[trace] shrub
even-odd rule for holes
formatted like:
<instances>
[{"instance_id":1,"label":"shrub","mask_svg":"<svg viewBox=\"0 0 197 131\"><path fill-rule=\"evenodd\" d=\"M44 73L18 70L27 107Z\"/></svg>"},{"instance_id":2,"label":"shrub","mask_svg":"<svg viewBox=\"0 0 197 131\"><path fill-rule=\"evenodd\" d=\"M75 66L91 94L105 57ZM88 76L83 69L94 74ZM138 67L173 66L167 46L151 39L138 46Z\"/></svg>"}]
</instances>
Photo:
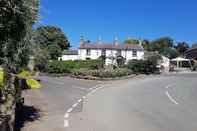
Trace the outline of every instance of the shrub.
<instances>
[{"instance_id":1,"label":"shrub","mask_svg":"<svg viewBox=\"0 0 197 131\"><path fill-rule=\"evenodd\" d=\"M73 71L73 75L78 76L91 76L103 78L113 78L118 77L127 76L133 73L132 72L132 71L126 68L118 68L116 69L101 69L97 70L81 69L75 70Z\"/></svg>"},{"instance_id":2,"label":"shrub","mask_svg":"<svg viewBox=\"0 0 197 131\"><path fill-rule=\"evenodd\" d=\"M145 71L145 61L143 60L132 60L128 62L127 67L127 68L131 70L135 73L144 73Z\"/></svg>"},{"instance_id":3,"label":"shrub","mask_svg":"<svg viewBox=\"0 0 197 131\"><path fill-rule=\"evenodd\" d=\"M44 71L48 73L69 73L73 71L74 70L82 68L85 68L93 70L98 69L102 67L101 61L99 60L78 60L76 61L54 61L48 62L48 64L46 66Z\"/></svg>"},{"instance_id":4,"label":"shrub","mask_svg":"<svg viewBox=\"0 0 197 131\"><path fill-rule=\"evenodd\" d=\"M2 87L3 89L5 76L4 69L0 67L0 90Z\"/></svg>"},{"instance_id":5,"label":"shrub","mask_svg":"<svg viewBox=\"0 0 197 131\"><path fill-rule=\"evenodd\" d=\"M31 75L30 71L26 70L22 70L19 74L16 75L20 78L24 78L31 77Z\"/></svg>"},{"instance_id":6,"label":"shrub","mask_svg":"<svg viewBox=\"0 0 197 131\"><path fill-rule=\"evenodd\" d=\"M42 87L40 83L37 81L33 79L30 79L26 80L26 82L29 88L32 89L40 89Z\"/></svg>"},{"instance_id":7,"label":"shrub","mask_svg":"<svg viewBox=\"0 0 197 131\"><path fill-rule=\"evenodd\" d=\"M154 61L148 60L132 60L128 62L127 67L127 68L131 70L135 73L146 73L144 74L155 73L157 70L156 63L152 62Z\"/></svg>"},{"instance_id":8,"label":"shrub","mask_svg":"<svg viewBox=\"0 0 197 131\"><path fill-rule=\"evenodd\" d=\"M70 71L71 65L65 65L63 62L59 61L52 61L54 62L49 62L46 66L44 71L48 73L70 73Z\"/></svg>"}]
</instances>

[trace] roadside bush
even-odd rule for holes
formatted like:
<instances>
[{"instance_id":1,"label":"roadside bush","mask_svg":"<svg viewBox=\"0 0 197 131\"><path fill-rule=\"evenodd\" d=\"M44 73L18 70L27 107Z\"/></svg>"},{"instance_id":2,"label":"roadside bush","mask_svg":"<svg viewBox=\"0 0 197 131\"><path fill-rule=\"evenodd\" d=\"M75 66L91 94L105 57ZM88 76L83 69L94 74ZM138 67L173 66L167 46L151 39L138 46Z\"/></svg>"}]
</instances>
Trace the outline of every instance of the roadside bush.
<instances>
[{"instance_id":1,"label":"roadside bush","mask_svg":"<svg viewBox=\"0 0 197 131\"><path fill-rule=\"evenodd\" d=\"M80 69L82 68L86 68L90 70L100 69L102 67L101 60L79 60L75 61L52 61L48 62L48 63L45 68L44 72L51 73L70 73L74 70Z\"/></svg>"},{"instance_id":2,"label":"roadside bush","mask_svg":"<svg viewBox=\"0 0 197 131\"><path fill-rule=\"evenodd\" d=\"M19 74L16 75L20 78L27 78L32 76L30 71L26 70L23 69Z\"/></svg>"},{"instance_id":3,"label":"roadside bush","mask_svg":"<svg viewBox=\"0 0 197 131\"><path fill-rule=\"evenodd\" d=\"M5 80L5 73L3 68L1 66L0 69L0 89L3 88Z\"/></svg>"},{"instance_id":4,"label":"roadside bush","mask_svg":"<svg viewBox=\"0 0 197 131\"><path fill-rule=\"evenodd\" d=\"M101 69L97 70L81 69L75 70L73 71L73 75L78 76L90 76L102 78L114 78L118 77L127 76L133 73L132 72L132 71L126 68L118 68L116 69Z\"/></svg>"},{"instance_id":5,"label":"roadside bush","mask_svg":"<svg viewBox=\"0 0 197 131\"><path fill-rule=\"evenodd\" d=\"M144 73L145 71L145 67L146 65L144 60L132 60L128 62L127 67L127 68L131 70L135 73Z\"/></svg>"},{"instance_id":6,"label":"roadside bush","mask_svg":"<svg viewBox=\"0 0 197 131\"><path fill-rule=\"evenodd\" d=\"M155 73L157 70L156 63L153 62L149 60L132 60L128 62L127 67L127 68L131 70L135 73L137 74L140 73L146 74Z\"/></svg>"},{"instance_id":7,"label":"roadside bush","mask_svg":"<svg viewBox=\"0 0 197 131\"><path fill-rule=\"evenodd\" d=\"M70 69L72 68L72 65L65 65L63 62L59 61L52 61L54 62L49 62L46 66L44 71L48 73L58 73L56 74L61 73L70 73Z\"/></svg>"}]
</instances>

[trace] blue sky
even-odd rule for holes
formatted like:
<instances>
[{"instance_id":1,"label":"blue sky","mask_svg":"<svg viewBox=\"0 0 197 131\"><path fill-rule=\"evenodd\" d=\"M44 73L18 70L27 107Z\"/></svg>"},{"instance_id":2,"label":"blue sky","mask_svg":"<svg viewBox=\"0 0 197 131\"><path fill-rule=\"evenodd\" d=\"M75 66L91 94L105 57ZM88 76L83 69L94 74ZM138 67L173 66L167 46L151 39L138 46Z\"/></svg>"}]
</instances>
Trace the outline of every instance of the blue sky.
<instances>
[{"instance_id":1,"label":"blue sky","mask_svg":"<svg viewBox=\"0 0 197 131\"><path fill-rule=\"evenodd\" d=\"M79 46L79 38L81 34L87 39L93 41L97 40L98 36L102 37L103 41L109 42L113 41L114 37L118 36L121 41L122 41L128 37L137 38L143 38L147 39L152 40L156 38L164 36L168 36L172 37L176 41L185 41L189 43L197 42L197 1L195 0L41 0L41 17L39 25L55 25L61 28L69 38L74 49Z\"/></svg>"}]
</instances>

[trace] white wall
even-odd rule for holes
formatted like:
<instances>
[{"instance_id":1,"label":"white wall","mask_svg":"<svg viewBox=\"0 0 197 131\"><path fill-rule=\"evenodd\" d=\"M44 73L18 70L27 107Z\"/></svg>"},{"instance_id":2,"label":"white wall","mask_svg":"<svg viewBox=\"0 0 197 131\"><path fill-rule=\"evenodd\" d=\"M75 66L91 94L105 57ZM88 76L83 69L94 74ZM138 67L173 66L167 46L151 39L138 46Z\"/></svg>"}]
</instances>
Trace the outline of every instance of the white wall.
<instances>
[{"instance_id":1,"label":"white wall","mask_svg":"<svg viewBox=\"0 0 197 131\"><path fill-rule=\"evenodd\" d=\"M78 54L79 52L79 59L84 60L86 60L86 58L94 59L98 59L101 55L102 51L101 49L91 49L90 52L90 56L87 56L86 53L87 53L86 49L79 49ZM131 50L126 50L128 51L122 50L121 53L121 57L122 55L125 59L126 57L126 62L128 62L130 60L136 59L141 60L139 59L144 59L144 51L137 51L137 56L135 57L133 57L133 51ZM116 55L118 51L116 50L107 49L106 52L106 57L110 57L111 56L116 57ZM106 59L106 63L107 65L111 64L115 64L111 62L113 62L113 61L109 59Z\"/></svg>"},{"instance_id":2,"label":"white wall","mask_svg":"<svg viewBox=\"0 0 197 131\"><path fill-rule=\"evenodd\" d=\"M77 55L61 55L63 56L58 59L64 61L70 60L75 61L73 60L78 60L79 58L79 56Z\"/></svg>"}]
</instances>

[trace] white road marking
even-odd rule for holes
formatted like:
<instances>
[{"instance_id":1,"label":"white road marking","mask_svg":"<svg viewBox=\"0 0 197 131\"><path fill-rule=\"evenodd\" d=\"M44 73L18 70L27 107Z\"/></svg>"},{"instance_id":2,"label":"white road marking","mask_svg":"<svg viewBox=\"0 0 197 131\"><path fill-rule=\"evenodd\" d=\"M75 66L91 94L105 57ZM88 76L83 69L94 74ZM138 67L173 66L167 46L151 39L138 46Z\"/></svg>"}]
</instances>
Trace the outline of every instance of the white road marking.
<instances>
[{"instance_id":1,"label":"white road marking","mask_svg":"<svg viewBox=\"0 0 197 131\"><path fill-rule=\"evenodd\" d=\"M98 90L104 88L102 86L98 85L97 85L93 87L88 89L86 88L75 86L71 86L74 88L76 88L82 90L87 90L85 91L90 90L91 90L87 95L93 94L94 93ZM82 99L79 99L78 102L72 105L72 108L69 108L65 114L64 116L65 118L66 119L70 118L69 117L69 113L71 113L75 107L77 107L80 102L84 99L86 99L87 96L83 96ZM64 127L69 127L69 121L67 120L64 120Z\"/></svg>"},{"instance_id":2,"label":"white road marking","mask_svg":"<svg viewBox=\"0 0 197 131\"><path fill-rule=\"evenodd\" d=\"M168 91L166 91L166 94L171 101L177 105L179 104L175 99L171 97Z\"/></svg>"},{"instance_id":3,"label":"white road marking","mask_svg":"<svg viewBox=\"0 0 197 131\"><path fill-rule=\"evenodd\" d=\"M73 85L72 88L74 88L87 91L88 90L90 89L87 88L76 86Z\"/></svg>"},{"instance_id":4,"label":"white road marking","mask_svg":"<svg viewBox=\"0 0 197 131\"><path fill-rule=\"evenodd\" d=\"M167 85L165 88L167 89L171 87L173 85L169 84L171 85Z\"/></svg>"},{"instance_id":5,"label":"white road marking","mask_svg":"<svg viewBox=\"0 0 197 131\"><path fill-rule=\"evenodd\" d=\"M69 118L69 113L67 113L63 116L66 118Z\"/></svg>"},{"instance_id":6,"label":"white road marking","mask_svg":"<svg viewBox=\"0 0 197 131\"><path fill-rule=\"evenodd\" d=\"M64 120L64 127L69 127L69 121L68 120Z\"/></svg>"},{"instance_id":7,"label":"white road marking","mask_svg":"<svg viewBox=\"0 0 197 131\"><path fill-rule=\"evenodd\" d=\"M86 99L86 96L83 96L83 99Z\"/></svg>"},{"instance_id":8,"label":"white road marking","mask_svg":"<svg viewBox=\"0 0 197 131\"><path fill-rule=\"evenodd\" d=\"M76 103L72 105L73 108L77 107L78 103Z\"/></svg>"},{"instance_id":9,"label":"white road marking","mask_svg":"<svg viewBox=\"0 0 197 131\"><path fill-rule=\"evenodd\" d=\"M78 102L80 103L82 100L83 99L79 99Z\"/></svg>"},{"instance_id":10,"label":"white road marking","mask_svg":"<svg viewBox=\"0 0 197 131\"><path fill-rule=\"evenodd\" d=\"M72 112L73 108L69 108L67 111L67 113L68 113Z\"/></svg>"}]
</instances>

